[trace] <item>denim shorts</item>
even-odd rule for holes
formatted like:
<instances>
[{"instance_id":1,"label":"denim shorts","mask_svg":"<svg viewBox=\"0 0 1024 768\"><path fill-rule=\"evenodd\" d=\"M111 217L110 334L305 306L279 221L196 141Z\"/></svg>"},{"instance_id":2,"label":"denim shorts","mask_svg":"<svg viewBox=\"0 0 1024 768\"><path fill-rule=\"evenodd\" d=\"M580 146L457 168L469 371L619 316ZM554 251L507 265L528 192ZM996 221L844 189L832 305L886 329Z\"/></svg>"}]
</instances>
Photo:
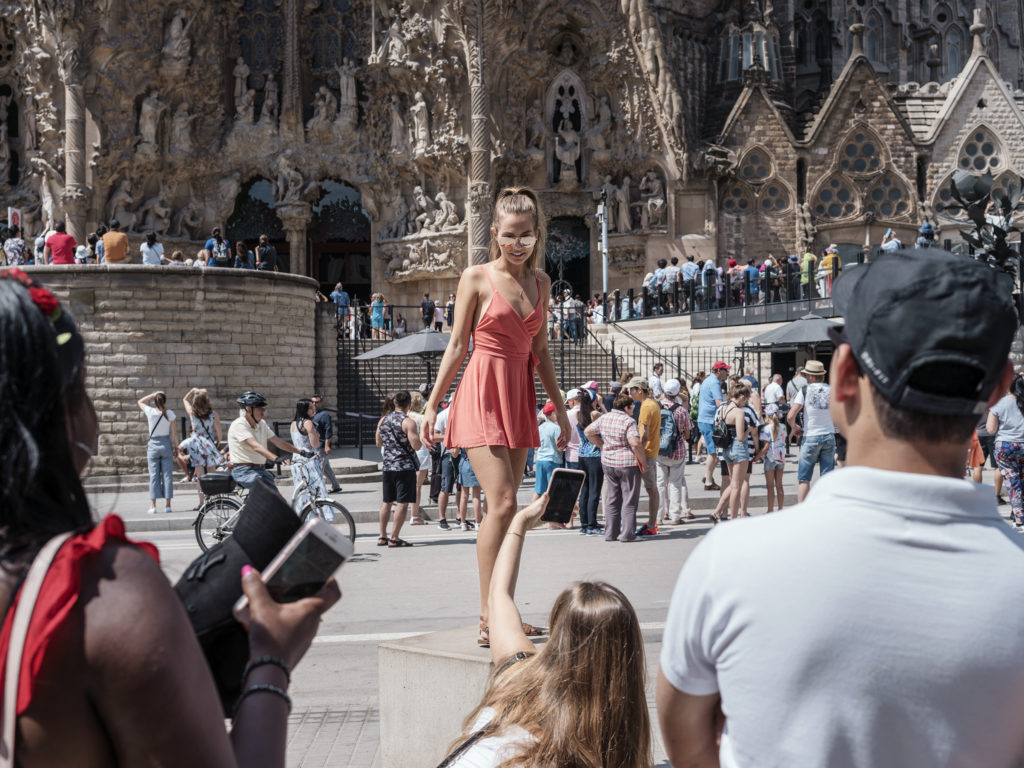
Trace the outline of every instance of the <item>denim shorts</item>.
<instances>
[{"instance_id":1,"label":"denim shorts","mask_svg":"<svg viewBox=\"0 0 1024 768\"><path fill-rule=\"evenodd\" d=\"M764 458L764 467L765 471L772 471L780 469L783 469L785 465L785 461L783 460L776 462L766 456Z\"/></svg>"},{"instance_id":2,"label":"denim shorts","mask_svg":"<svg viewBox=\"0 0 1024 768\"><path fill-rule=\"evenodd\" d=\"M459 463L458 473L460 485L464 487L479 487L480 484L477 478L468 458L464 453Z\"/></svg>"},{"instance_id":3,"label":"denim shorts","mask_svg":"<svg viewBox=\"0 0 1024 768\"><path fill-rule=\"evenodd\" d=\"M798 482L807 483L811 481L815 464L819 465L821 477L831 471L835 465L835 450L836 446L833 434L824 434L804 438L799 454L798 469Z\"/></svg>"},{"instance_id":4,"label":"denim shorts","mask_svg":"<svg viewBox=\"0 0 1024 768\"><path fill-rule=\"evenodd\" d=\"M555 462L547 461L537 461L535 464L535 483L534 492L538 494L544 494L548 489L552 473L556 466Z\"/></svg>"},{"instance_id":5,"label":"denim shorts","mask_svg":"<svg viewBox=\"0 0 1024 768\"><path fill-rule=\"evenodd\" d=\"M713 422L702 422L698 421L697 423L698 429L703 437L707 451L710 454L715 452L715 445L712 434L714 425Z\"/></svg>"},{"instance_id":6,"label":"denim shorts","mask_svg":"<svg viewBox=\"0 0 1024 768\"><path fill-rule=\"evenodd\" d=\"M751 457L749 447L745 440L740 440L734 439L731 445L723 453L723 461L731 464L745 461L749 461Z\"/></svg>"}]
</instances>

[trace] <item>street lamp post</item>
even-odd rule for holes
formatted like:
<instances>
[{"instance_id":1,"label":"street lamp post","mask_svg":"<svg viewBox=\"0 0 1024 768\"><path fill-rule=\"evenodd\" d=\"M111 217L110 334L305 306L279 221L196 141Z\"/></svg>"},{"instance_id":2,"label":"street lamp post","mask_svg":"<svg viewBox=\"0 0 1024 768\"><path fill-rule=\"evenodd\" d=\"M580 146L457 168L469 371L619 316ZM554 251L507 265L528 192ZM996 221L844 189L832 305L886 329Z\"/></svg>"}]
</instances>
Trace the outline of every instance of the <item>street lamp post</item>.
<instances>
[{"instance_id":1,"label":"street lamp post","mask_svg":"<svg viewBox=\"0 0 1024 768\"><path fill-rule=\"evenodd\" d=\"M601 226L602 279L602 295L606 297L608 290L608 231L607 208L607 191L602 188L601 195L601 201L598 207L598 215Z\"/></svg>"}]
</instances>

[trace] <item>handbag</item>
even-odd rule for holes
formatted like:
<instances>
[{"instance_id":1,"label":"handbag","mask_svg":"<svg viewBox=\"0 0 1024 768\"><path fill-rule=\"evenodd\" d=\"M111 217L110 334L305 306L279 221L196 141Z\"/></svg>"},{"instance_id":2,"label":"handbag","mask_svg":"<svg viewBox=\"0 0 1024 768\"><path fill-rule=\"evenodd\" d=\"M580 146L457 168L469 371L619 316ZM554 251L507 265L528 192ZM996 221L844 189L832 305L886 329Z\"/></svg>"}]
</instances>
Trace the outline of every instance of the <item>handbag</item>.
<instances>
[{"instance_id":1,"label":"handbag","mask_svg":"<svg viewBox=\"0 0 1024 768\"><path fill-rule=\"evenodd\" d=\"M54 537L47 542L32 562L21 590L18 604L14 614L7 656L3 698L3 720L0 735L0 768L13 768L16 732L17 700L24 647L33 611L50 565L62 545L73 533L68 532Z\"/></svg>"}]
</instances>

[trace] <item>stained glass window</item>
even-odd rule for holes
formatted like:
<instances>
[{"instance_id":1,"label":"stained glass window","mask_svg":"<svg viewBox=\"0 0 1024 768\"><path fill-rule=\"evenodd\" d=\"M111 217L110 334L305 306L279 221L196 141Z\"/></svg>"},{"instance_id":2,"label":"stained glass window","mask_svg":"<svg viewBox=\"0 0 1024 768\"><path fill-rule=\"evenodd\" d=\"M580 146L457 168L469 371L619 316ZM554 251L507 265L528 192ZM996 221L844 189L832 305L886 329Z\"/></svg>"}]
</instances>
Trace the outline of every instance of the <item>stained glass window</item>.
<instances>
[{"instance_id":1,"label":"stained glass window","mask_svg":"<svg viewBox=\"0 0 1024 768\"><path fill-rule=\"evenodd\" d=\"M958 161L958 168L977 174L982 174L987 171L997 173L1003 169L1003 161L999 145L994 136L987 128L980 127L974 130L962 147Z\"/></svg>"},{"instance_id":2,"label":"stained glass window","mask_svg":"<svg viewBox=\"0 0 1024 768\"><path fill-rule=\"evenodd\" d=\"M240 53L253 72L279 71L283 57L284 45L284 18L277 0L245 0L244 8L237 20L237 30Z\"/></svg>"},{"instance_id":3,"label":"stained glass window","mask_svg":"<svg viewBox=\"0 0 1024 768\"><path fill-rule=\"evenodd\" d=\"M343 58L356 59L356 25L352 0L321 0L321 7L311 15L309 20L308 53L311 68L315 71L330 70L341 64Z\"/></svg>"},{"instance_id":4,"label":"stained glass window","mask_svg":"<svg viewBox=\"0 0 1024 768\"><path fill-rule=\"evenodd\" d=\"M823 186L818 193L817 200L814 209L815 214L820 218L839 219L853 215L856 211L856 198L851 185L845 178L838 176L832 176Z\"/></svg>"},{"instance_id":5,"label":"stained glass window","mask_svg":"<svg viewBox=\"0 0 1024 768\"><path fill-rule=\"evenodd\" d=\"M858 131L848 138L842 149L840 167L845 171L857 174L871 173L880 169L882 161L880 155L879 143L873 135L865 131Z\"/></svg>"}]
</instances>

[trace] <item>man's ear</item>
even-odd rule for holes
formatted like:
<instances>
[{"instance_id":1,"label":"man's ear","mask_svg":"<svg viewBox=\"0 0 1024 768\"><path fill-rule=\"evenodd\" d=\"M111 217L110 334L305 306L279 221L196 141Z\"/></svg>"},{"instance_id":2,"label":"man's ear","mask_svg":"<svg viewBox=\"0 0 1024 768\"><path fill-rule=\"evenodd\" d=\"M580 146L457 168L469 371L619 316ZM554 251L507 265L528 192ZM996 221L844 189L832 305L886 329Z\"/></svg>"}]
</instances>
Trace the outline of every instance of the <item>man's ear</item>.
<instances>
[{"instance_id":1,"label":"man's ear","mask_svg":"<svg viewBox=\"0 0 1024 768\"><path fill-rule=\"evenodd\" d=\"M1014 376L1014 367L1012 361L1008 360L996 386L989 398L988 403L989 408L993 407L1003 396L1009 392Z\"/></svg>"},{"instance_id":2,"label":"man's ear","mask_svg":"<svg viewBox=\"0 0 1024 768\"><path fill-rule=\"evenodd\" d=\"M829 381L832 398L837 402L843 402L858 397L860 392L859 381L861 374L860 369L853 354L852 347L848 344L840 344L833 354L830 366Z\"/></svg>"}]
</instances>

